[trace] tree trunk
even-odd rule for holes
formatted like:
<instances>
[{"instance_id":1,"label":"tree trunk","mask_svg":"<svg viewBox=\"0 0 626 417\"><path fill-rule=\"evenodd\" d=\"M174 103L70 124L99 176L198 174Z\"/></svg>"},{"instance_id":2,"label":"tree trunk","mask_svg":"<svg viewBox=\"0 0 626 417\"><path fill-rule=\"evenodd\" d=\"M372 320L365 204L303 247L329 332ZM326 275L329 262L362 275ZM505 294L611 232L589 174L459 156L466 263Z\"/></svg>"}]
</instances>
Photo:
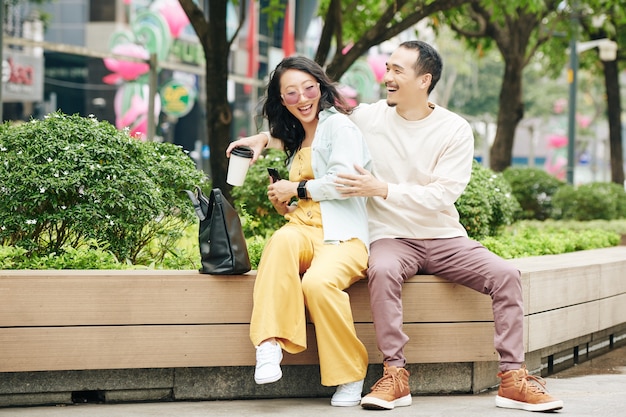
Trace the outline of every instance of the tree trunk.
<instances>
[{"instance_id":1,"label":"tree trunk","mask_svg":"<svg viewBox=\"0 0 626 417\"><path fill-rule=\"evenodd\" d=\"M524 105L522 95L523 71L529 59L540 44L546 41L547 37L536 36L541 29L541 21L552 9L557 0L546 0L546 9L538 13L524 6L517 7L517 13L512 13L505 19L497 18L492 8L487 7L480 1L471 2L471 9L480 17L477 21L485 26L480 35L494 40L504 59L505 67L499 100L496 135L490 153L490 168L497 172L501 172L512 164L512 154L516 128L524 115Z\"/></svg>"},{"instance_id":2,"label":"tree trunk","mask_svg":"<svg viewBox=\"0 0 626 417\"><path fill-rule=\"evenodd\" d=\"M606 88L609 129L610 163L611 169L611 181L618 184L623 185L624 181L622 138L622 126L620 118L621 112L621 104L619 82L619 73L617 60L603 62Z\"/></svg>"},{"instance_id":3,"label":"tree trunk","mask_svg":"<svg viewBox=\"0 0 626 417\"><path fill-rule=\"evenodd\" d=\"M206 64L206 80L205 84L206 102L206 116L207 138L204 138L204 144L210 147L210 176L213 188L220 188L227 199L233 201L230 192L232 187L226 183L228 160L224 154L230 142L230 136L232 117L232 111L227 96L227 85L229 71L228 62L230 43L227 37L226 15L227 11L227 1L211 1L206 16L198 6L191 0L179 0L200 40L204 51Z\"/></svg>"},{"instance_id":4,"label":"tree trunk","mask_svg":"<svg viewBox=\"0 0 626 417\"><path fill-rule=\"evenodd\" d=\"M524 114L524 104L522 98L522 76L524 65L524 56L515 57L509 56L505 61L505 68L499 100L499 107L495 139L490 151L490 168L499 173L512 164L512 152L516 128L519 123L522 119Z\"/></svg>"},{"instance_id":5,"label":"tree trunk","mask_svg":"<svg viewBox=\"0 0 626 417\"><path fill-rule=\"evenodd\" d=\"M227 199L232 202L230 192L232 187L226 183L226 178L228 163L225 152L230 142L230 130L232 119L232 111L227 96L229 43L227 39L226 12L226 2L210 1L209 6L209 16L208 41L205 48L206 60L206 102L208 142L210 149L210 162L212 186L216 188L220 188Z\"/></svg>"}]
</instances>

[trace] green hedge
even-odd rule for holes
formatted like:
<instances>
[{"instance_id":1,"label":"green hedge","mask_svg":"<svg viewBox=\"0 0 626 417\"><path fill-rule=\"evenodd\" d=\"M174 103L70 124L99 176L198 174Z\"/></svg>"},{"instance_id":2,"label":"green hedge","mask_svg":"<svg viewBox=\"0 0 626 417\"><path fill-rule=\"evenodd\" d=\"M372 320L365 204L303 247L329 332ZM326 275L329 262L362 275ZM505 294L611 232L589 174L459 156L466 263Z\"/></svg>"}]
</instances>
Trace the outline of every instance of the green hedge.
<instances>
[{"instance_id":1,"label":"green hedge","mask_svg":"<svg viewBox=\"0 0 626 417\"><path fill-rule=\"evenodd\" d=\"M553 201L554 210L553 217L557 219L590 220L598 219L609 220L626 218L626 192L623 185L612 183L597 182L581 185L577 187L569 185L564 185L555 193Z\"/></svg>"}]
</instances>

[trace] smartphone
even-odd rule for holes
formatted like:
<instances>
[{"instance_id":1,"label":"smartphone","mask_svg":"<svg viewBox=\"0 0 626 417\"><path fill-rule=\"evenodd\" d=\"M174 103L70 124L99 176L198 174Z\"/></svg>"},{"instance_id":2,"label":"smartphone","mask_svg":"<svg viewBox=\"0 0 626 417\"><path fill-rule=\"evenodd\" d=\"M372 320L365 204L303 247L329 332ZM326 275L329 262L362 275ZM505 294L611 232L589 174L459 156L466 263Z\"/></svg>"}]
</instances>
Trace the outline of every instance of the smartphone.
<instances>
[{"instance_id":1,"label":"smartphone","mask_svg":"<svg viewBox=\"0 0 626 417\"><path fill-rule=\"evenodd\" d=\"M268 172L270 176L273 180L273 182L276 182L282 179L278 171L274 168L267 168Z\"/></svg>"}]
</instances>

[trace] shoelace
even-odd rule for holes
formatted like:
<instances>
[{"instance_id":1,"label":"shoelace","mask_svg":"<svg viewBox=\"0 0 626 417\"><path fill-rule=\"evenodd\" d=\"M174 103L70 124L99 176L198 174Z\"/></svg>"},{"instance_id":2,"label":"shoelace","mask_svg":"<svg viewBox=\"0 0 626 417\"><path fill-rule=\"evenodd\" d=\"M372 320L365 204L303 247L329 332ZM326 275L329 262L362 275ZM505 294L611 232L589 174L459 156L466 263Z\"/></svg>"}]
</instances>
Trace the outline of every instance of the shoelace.
<instances>
[{"instance_id":1,"label":"shoelace","mask_svg":"<svg viewBox=\"0 0 626 417\"><path fill-rule=\"evenodd\" d=\"M404 388L403 383L400 377L396 374L387 374L377 381L372 388L372 391L382 391L386 392L393 388L398 387L400 388L400 392Z\"/></svg>"},{"instance_id":2,"label":"shoelace","mask_svg":"<svg viewBox=\"0 0 626 417\"><path fill-rule=\"evenodd\" d=\"M272 345L268 344L267 347L265 344L257 349L257 361L259 365L263 365L267 363L275 362L278 355L278 350Z\"/></svg>"},{"instance_id":3,"label":"shoelace","mask_svg":"<svg viewBox=\"0 0 626 417\"><path fill-rule=\"evenodd\" d=\"M518 391L520 392L524 391L525 394L529 390L534 393L545 394L547 393L545 388L546 382L543 378L528 374L521 378L521 383Z\"/></svg>"}]
</instances>

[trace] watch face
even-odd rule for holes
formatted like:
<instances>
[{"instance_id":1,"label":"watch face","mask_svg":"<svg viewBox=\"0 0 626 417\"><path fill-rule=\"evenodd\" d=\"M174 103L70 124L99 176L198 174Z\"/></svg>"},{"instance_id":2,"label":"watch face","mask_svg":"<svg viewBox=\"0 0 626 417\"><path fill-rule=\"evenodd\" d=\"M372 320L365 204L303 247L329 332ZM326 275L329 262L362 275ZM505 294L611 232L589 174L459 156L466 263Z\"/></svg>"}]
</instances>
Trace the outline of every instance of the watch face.
<instances>
[{"instance_id":1,"label":"watch face","mask_svg":"<svg viewBox=\"0 0 626 417\"><path fill-rule=\"evenodd\" d=\"M298 198L302 199L306 199L307 196L306 191L306 179L305 181L301 181L298 186L297 189Z\"/></svg>"}]
</instances>

